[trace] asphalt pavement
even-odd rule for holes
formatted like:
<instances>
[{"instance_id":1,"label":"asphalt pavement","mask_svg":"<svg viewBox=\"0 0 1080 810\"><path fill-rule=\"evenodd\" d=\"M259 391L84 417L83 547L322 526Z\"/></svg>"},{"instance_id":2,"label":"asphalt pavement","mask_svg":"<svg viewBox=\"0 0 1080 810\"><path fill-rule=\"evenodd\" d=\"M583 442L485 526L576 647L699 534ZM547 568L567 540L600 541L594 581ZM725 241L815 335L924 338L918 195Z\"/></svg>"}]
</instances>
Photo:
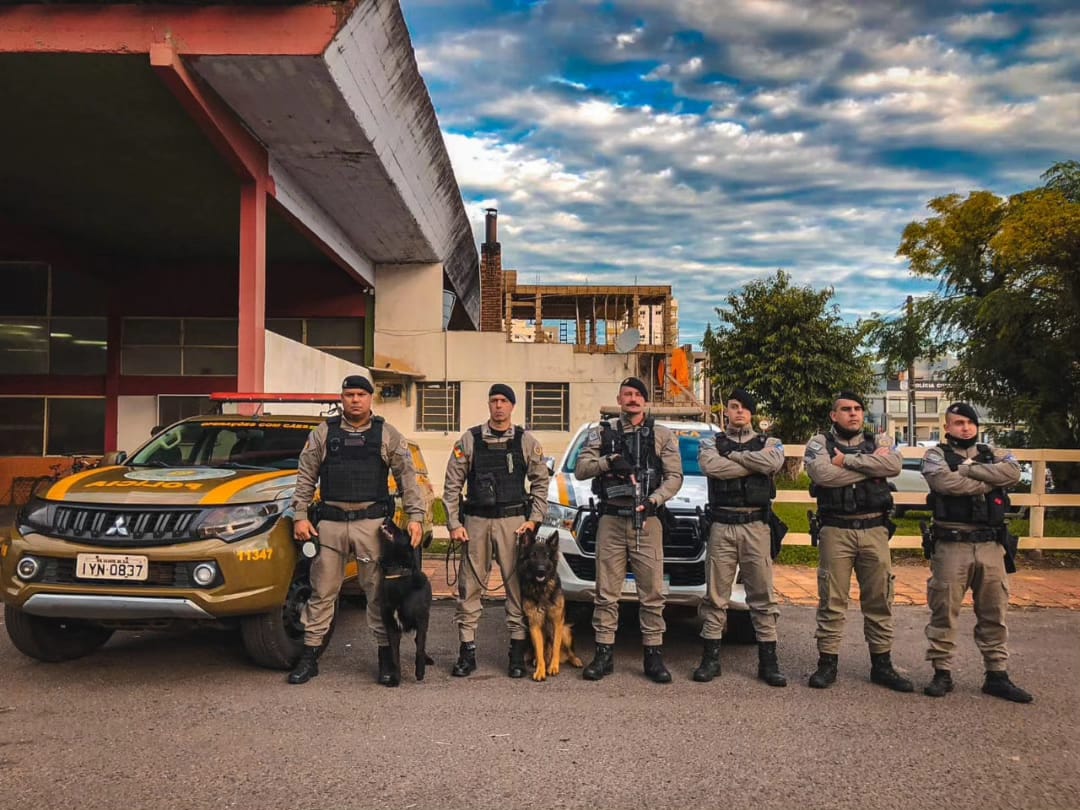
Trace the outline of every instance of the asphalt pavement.
<instances>
[{"instance_id":1,"label":"asphalt pavement","mask_svg":"<svg viewBox=\"0 0 1080 810\"><path fill-rule=\"evenodd\" d=\"M395 690L374 684L375 649L361 611L346 606L317 678L302 686L286 685L283 673L256 669L246 661L234 634L215 632L118 634L101 652L79 661L53 666L25 659L0 635L0 808L475 808L670 808L883 810L916 809L1076 808L1080 802L1080 732L1077 725L1080 613L1053 609L1021 609L1010 612L1013 679L1036 695L1033 705L1016 705L980 694L981 666L971 638L973 616L964 611L956 692L942 699L892 693L870 683L858 612L850 612L838 683L827 691L810 690L804 682L814 665L813 609L788 605L781 616L780 661L792 684L777 690L755 680L755 647L724 644L722 677L708 685L689 680L700 651L695 619L684 614L671 617L664 650L676 682L658 686L643 678L635 613L627 610L617 644L616 673L598 683L584 682L573 668L542 684L505 677L507 638L500 602L488 603L481 623L478 672L463 680L448 675L457 649L450 601L434 606L430 650L437 662L422 684L409 677ZM930 672L922 659L926 608L898 607L895 661L924 685ZM578 632L577 650L588 661L592 635L586 627Z\"/></svg>"}]
</instances>

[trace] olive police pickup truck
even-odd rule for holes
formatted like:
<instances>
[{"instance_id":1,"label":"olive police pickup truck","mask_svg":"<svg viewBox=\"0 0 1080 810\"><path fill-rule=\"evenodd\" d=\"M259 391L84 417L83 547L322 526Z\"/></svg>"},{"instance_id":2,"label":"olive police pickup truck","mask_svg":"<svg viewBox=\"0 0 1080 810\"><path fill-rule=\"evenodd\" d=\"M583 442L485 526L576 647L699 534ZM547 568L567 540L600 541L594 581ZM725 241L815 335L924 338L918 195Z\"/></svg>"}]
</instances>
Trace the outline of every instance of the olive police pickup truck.
<instances>
[{"instance_id":1,"label":"olive police pickup truck","mask_svg":"<svg viewBox=\"0 0 1080 810\"><path fill-rule=\"evenodd\" d=\"M290 668L302 649L301 610L310 593L307 563L293 538L291 500L296 482L298 457L310 431L324 419L316 416L222 416L191 417L163 429L128 458L121 454L117 464L95 468L59 480L37 493L19 513L9 538L0 540L0 589L7 631L15 647L32 658L54 662L82 657L103 646L116 630L173 628L201 624L238 628L246 650L254 663L271 668ZM433 495L418 447L410 443L429 514L424 530L429 533Z\"/></svg>"}]
</instances>

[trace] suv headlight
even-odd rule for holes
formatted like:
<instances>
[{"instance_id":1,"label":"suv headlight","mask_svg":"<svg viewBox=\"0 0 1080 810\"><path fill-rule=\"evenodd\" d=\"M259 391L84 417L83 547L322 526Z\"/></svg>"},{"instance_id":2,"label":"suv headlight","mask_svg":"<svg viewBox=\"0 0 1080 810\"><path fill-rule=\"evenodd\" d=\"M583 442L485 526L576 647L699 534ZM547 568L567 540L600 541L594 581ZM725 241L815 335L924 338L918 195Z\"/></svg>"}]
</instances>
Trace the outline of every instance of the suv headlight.
<instances>
[{"instance_id":1,"label":"suv headlight","mask_svg":"<svg viewBox=\"0 0 1080 810\"><path fill-rule=\"evenodd\" d=\"M248 504L215 508L204 514L195 530L197 535L202 538L219 538L227 542L233 542L260 532L272 525L283 512L283 501L259 504Z\"/></svg>"},{"instance_id":2,"label":"suv headlight","mask_svg":"<svg viewBox=\"0 0 1080 810\"><path fill-rule=\"evenodd\" d=\"M543 521L544 525L556 528L570 530L574 523L578 511L576 507L571 507L549 501L547 513Z\"/></svg>"},{"instance_id":3,"label":"suv headlight","mask_svg":"<svg viewBox=\"0 0 1080 810\"><path fill-rule=\"evenodd\" d=\"M56 504L33 496L20 510L17 516L17 523L19 527L42 533L50 531L52 527Z\"/></svg>"}]
</instances>

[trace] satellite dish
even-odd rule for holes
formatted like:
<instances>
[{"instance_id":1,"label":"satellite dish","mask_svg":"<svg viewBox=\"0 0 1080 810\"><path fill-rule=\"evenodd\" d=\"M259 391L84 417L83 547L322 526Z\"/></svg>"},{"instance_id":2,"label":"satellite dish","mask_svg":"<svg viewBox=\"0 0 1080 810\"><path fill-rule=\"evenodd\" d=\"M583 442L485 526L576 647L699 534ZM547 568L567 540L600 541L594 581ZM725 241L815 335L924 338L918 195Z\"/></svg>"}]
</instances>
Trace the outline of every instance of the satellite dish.
<instances>
[{"instance_id":1,"label":"satellite dish","mask_svg":"<svg viewBox=\"0 0 1080 810\"><path fill-rule=\"evenodd\" d=\"M616 340L614 345L616 353L626 354L634 350L641 342L641 332L636 328L631 327L620 334Z\"/></svg>"}]
</instances>

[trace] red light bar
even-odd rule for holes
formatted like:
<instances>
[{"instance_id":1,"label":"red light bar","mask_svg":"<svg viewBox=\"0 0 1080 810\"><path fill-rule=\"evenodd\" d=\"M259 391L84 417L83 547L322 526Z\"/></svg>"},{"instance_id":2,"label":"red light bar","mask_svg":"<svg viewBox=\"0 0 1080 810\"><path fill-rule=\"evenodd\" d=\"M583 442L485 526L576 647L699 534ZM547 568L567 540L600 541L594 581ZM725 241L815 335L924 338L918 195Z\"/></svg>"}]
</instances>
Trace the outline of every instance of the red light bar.
<instances>
[{"instance_id":1,"label":"red light bar","mask_svg":"<svg viewBox=\"0 0 1080 810\"><path fill-rule=\"evenodd\" d=\"M278 403L339 403L341 399L341 394L289 393L255 393L233 392L215 392L210 394L210 400L216 402L261 403L273 402Z\"/></svg>"}]
</instances>

